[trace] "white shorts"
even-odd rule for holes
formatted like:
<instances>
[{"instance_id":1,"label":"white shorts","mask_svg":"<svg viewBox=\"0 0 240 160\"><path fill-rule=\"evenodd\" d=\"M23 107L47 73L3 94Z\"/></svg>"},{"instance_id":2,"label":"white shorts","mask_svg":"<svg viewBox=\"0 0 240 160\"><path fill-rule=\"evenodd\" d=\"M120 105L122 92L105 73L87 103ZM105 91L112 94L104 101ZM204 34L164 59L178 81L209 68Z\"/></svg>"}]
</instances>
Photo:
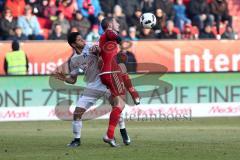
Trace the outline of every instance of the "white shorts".
<instances>
[{"instance_id":1,"label":"white shorts","mask_svg":"<svg viewBox=\"0 0 240 160\"><path fill-rule=\"evenodd\" d=\"M88 109L96 103L99 98L104 97L105 97L109 98L111 94L109 90L106 87L101 81L100 78L97 78L97 80L93 82L87 84L87 85L83 92L79 97L78 101L77 102L77 107L86 109L86 110Z\"/></svg>"}]
</instances>

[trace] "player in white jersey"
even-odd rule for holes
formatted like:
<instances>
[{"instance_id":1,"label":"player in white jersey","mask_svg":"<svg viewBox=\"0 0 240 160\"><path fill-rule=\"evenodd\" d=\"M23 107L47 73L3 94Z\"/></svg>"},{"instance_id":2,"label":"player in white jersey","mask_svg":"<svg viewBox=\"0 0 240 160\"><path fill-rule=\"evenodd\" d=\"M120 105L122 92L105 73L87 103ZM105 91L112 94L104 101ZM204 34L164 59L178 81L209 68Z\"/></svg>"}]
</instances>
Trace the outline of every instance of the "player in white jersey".
<instances>
[{"instance_id":1,"label":"player in white jersey","mask_svg":"<svg viewBox=\"0 0 240 160\"><path fill-rule=\"evenodd\" d=\"M100 73L98 65L98 57L99 47L95 45L86 44L84 40L83 40L78 32L74 32L69 34L68 38L68 42L70 46L74 49L74 55L70 58L69 63L70 74L66 75L60 72L56 72L54 76L56 78L71 84L75 83L79 74L80 73L84 73L84 77L87 84L82 94L79 98L73 116L73 120L72 125L73 129L74 139L68 146L72 147L76 147L81 144L81 140L82 116L89 108L95 104L98 99L105 96L106 97L111 98L111 94L104 84L103 85L98 74ZM120 131L125 145L130 145L130 139L126 131L125 124L122 117L119 122ZM116 144L112 144L113 147Z\"/></svg>"}]
</instances>

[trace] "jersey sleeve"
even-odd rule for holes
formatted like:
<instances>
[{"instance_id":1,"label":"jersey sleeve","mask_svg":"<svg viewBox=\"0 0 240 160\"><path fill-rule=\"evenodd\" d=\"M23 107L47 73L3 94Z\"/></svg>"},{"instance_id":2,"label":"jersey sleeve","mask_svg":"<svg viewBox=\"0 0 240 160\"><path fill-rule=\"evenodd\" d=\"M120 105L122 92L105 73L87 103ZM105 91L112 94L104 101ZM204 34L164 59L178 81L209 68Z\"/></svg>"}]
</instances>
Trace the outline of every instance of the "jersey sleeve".
<instances>
[{"instance_id":1,"label":"jersey sleeve","mask_svg":"<svg viewBox=\"0 0 240 160\"><path fill-rule=\"evenodd\" d=\"M113 41L115 40L115 42L116 40L118 44L121 43L122 40L121 37L117 34L118 33L111 30L107 30L106 32L106 36L108 40Z\"/></svg>"}]
</instances>

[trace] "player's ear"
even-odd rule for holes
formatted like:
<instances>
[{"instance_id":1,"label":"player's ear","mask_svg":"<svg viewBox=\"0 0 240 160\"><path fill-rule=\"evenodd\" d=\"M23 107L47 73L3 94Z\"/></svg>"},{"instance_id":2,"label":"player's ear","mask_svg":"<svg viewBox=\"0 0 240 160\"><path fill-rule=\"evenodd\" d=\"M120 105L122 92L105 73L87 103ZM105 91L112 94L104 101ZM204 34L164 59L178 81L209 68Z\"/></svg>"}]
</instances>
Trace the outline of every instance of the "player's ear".
<instances>
[{"instance_id":1,"label":"player's ear","mask_svg":"<svg viewBox=\"0 0 240 160\"><path fill-rule=\"evenodd\" d=\"M108 23L108 27L111 28L113 27L113 21L112 21Z\"/></svg>"},{"instance_id":2,"label":"player's ear","mask_svg":"<svg viewBox=\"0 0 240 160\"><path fill-rule=\"evenodd\" d=\"M71 45L74 49L76 47L75 43L71 43Z\"/></svg>"}]
</instances>

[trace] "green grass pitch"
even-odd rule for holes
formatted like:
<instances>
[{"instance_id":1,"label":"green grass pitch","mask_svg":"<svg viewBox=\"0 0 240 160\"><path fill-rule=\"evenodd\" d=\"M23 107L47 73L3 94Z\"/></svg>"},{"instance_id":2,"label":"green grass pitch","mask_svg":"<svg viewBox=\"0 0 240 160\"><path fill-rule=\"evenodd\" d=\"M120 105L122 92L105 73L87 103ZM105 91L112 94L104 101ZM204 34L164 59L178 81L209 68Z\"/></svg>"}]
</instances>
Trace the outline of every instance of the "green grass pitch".
<instances>
[{"instance_id":1,"label":"green grass pitch","mask_svg":"<svg viewBox=\"0 0 240 160\"><path fill-rule=\"evenodd\" d=\"M82 145L77 148L69 148L65 146L72 139L71 126L71 122L63 121L19 122L0 122L0 160L87 160L173 160L240 160L240 118L203 118L201 119L193 119L190 121L149 121L142 122L136 121L131 121L127 122L127 127L133 143L129 146L122 145L118 148L112 148L108 145L102 142L102 137L106 130L107 121L103 120L84 121L82 136ZM116 139L120 142L120 137L118 129Z\"/></svg>"}]
</instances>

